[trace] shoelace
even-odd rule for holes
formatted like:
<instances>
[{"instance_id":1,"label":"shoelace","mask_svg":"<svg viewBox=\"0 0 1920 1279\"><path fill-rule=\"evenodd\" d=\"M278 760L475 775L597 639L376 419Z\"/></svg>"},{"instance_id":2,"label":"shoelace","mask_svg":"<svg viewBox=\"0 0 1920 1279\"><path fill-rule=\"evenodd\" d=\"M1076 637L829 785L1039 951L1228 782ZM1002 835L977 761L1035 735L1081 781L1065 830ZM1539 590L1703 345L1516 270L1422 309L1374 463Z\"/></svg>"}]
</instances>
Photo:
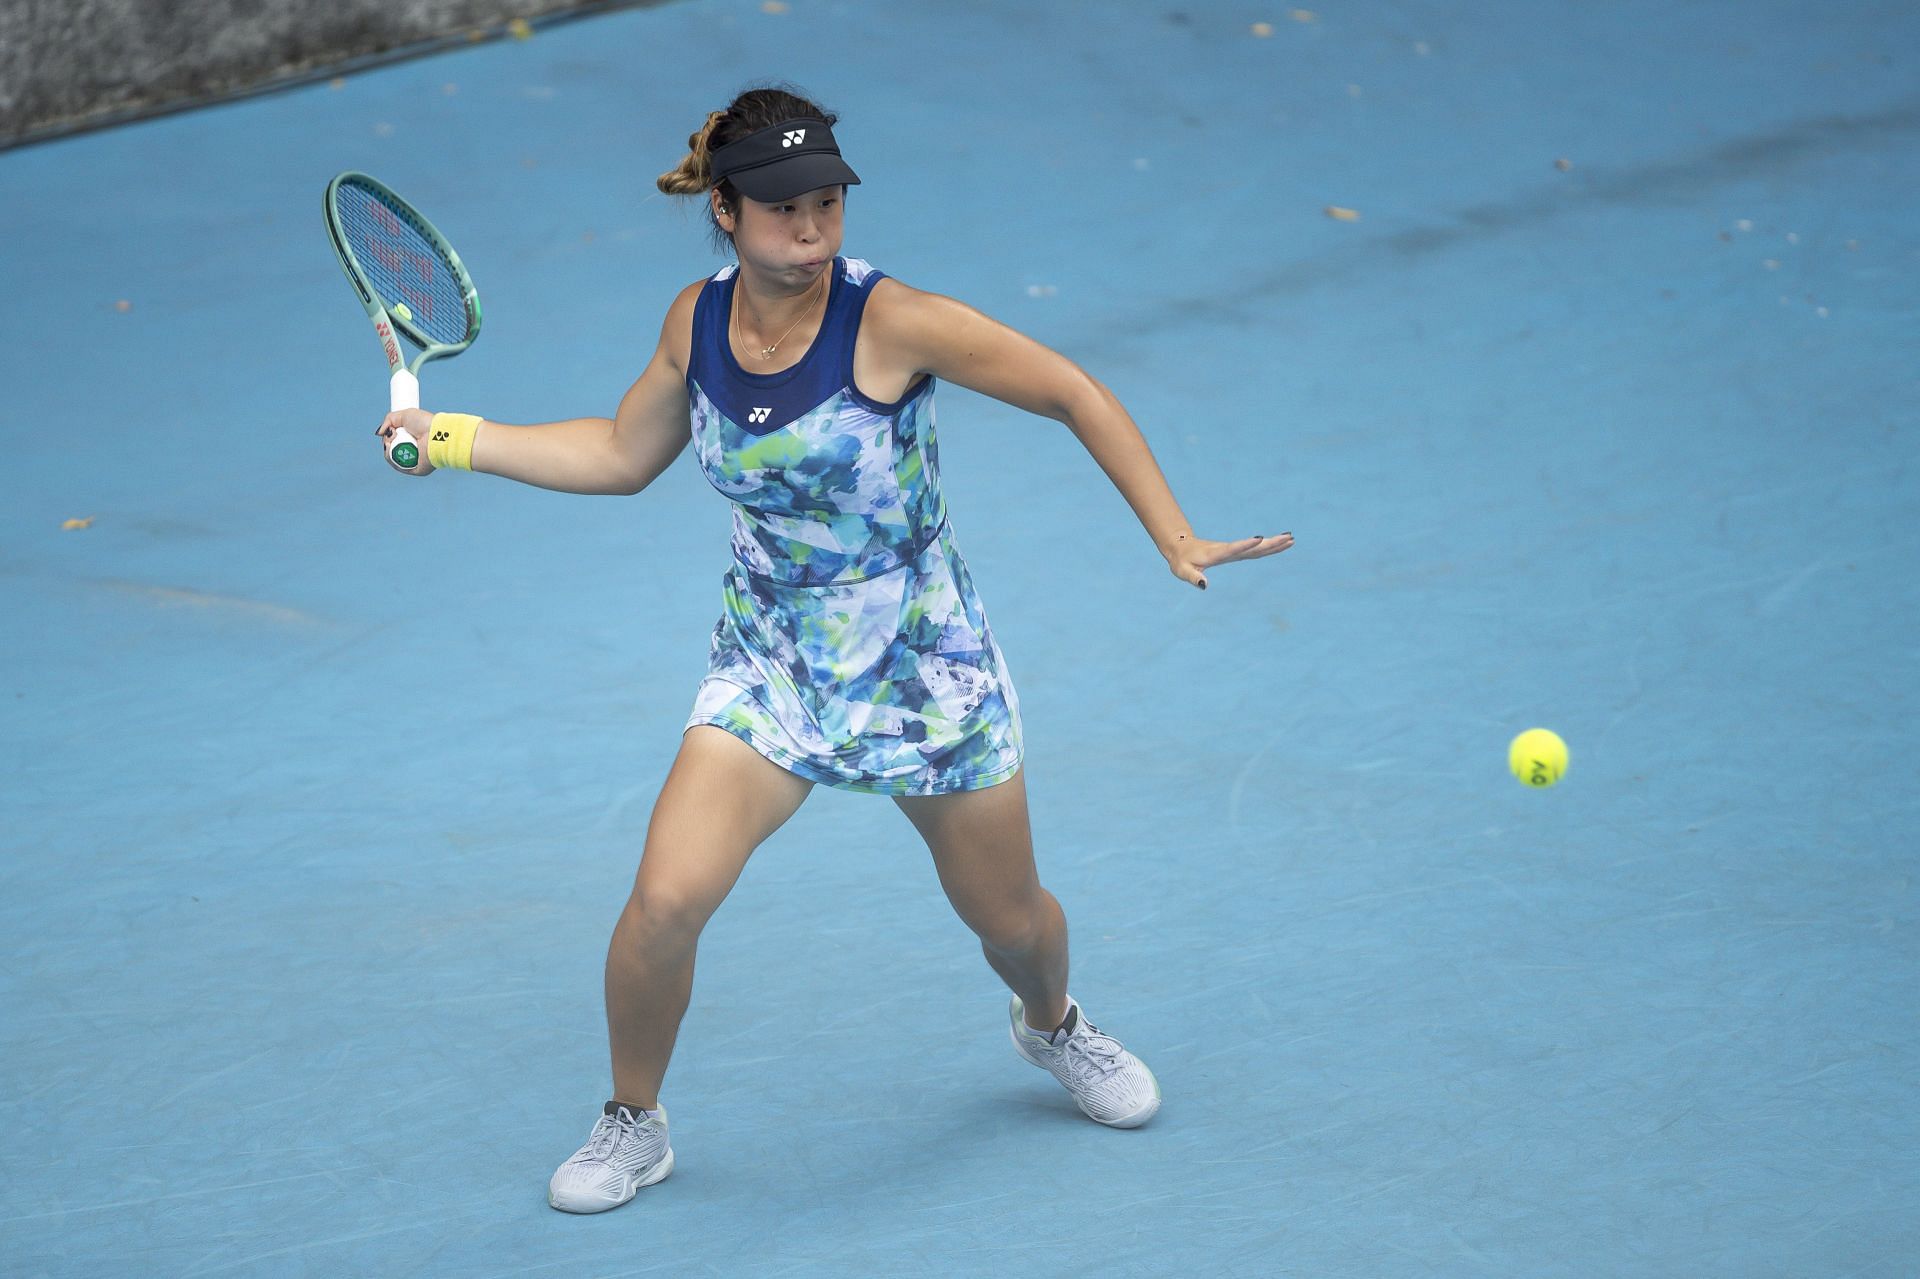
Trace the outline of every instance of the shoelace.
<instances>
[{"instance_id":1,"label":"shoelace","mask_svg":"<svg viewBox=\"0 0 1920 1279\"><path fill-rule=\"evenodd\" d=\"M635 1124L624 1123L615 1115L603 1114L597 1122L589 1138L588 1149L592 1158L603 1161L610 1158L622 1138L630 1134Z\"/></svg>"},{"instance_id":2,"label":"shoelace","mask_svg":"<svg viewBox=\"0 0 1920 1279\"><path fill-rule=\"evenodd\" d=\"M1074 1033L1061 1046L1064 1058L1077 1081L1096 1083L1122 1068L1118 1059L1123 1049L1117 1040L1087 1024L1084 1033Z\"/></svg>"}]
</instances>

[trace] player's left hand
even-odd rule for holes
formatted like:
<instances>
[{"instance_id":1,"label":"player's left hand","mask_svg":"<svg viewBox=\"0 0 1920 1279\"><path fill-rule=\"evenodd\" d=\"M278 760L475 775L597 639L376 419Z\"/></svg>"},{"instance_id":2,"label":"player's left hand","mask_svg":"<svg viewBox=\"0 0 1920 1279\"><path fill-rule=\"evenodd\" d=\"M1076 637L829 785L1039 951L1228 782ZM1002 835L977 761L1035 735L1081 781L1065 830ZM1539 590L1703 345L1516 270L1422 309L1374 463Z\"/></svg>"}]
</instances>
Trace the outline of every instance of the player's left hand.
<instances>
[{"instance_id":1,"label":"player's left hand","mask_svg":"<svg viewBox=\"0 0 1920 1279\"><path fill-rule=\"evenodd\" d=\"M1258 558L1278 553L1292 547L1294 540L1290 531L1279 535L1251 537L1231 542L1223 542L1199 538L1189 533L1177 534L1171 542L1161 548L1173 575L1202 589L1208 585L1203 570L1218 564Z\"/></svg>"}]
</instances>

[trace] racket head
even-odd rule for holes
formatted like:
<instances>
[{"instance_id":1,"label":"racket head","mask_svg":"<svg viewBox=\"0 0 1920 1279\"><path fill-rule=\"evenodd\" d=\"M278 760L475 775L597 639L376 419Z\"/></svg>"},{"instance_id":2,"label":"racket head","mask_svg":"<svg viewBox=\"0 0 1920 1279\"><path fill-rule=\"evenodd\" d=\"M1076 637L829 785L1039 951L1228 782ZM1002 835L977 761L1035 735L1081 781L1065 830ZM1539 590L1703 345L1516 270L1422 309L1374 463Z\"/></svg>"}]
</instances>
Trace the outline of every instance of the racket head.
<instances>
[{"instance_id":1,"label":"racket head","mask_svg":"<svg viewBox=\"0 0 1920 1279\"><path fill-rule=\"evenodd\" d=\"M482 316L477 290L465 266L446 238L416 209L381 182L365 173L347 170L328 182L324 199L328 232L343 268L376 324L383 318L422 351L411 364L411 372L428 360L454 355L466 349L480 333Z\"/></svg>"}]
</instances>

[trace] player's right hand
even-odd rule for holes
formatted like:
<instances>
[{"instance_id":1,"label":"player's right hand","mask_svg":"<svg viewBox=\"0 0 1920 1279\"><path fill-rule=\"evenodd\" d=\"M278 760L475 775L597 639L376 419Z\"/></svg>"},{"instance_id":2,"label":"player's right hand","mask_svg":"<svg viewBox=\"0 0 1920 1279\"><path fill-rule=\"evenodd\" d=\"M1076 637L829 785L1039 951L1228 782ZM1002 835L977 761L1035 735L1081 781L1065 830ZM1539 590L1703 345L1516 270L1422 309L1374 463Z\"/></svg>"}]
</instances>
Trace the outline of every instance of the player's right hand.
<instances>
[{"instance_id":1,"label":"player's right hand","mask_svg":"<svg viewBox=\"0 0 1920 1279\"><path fill-rule=\"evenodd\" d=\"M435 469L429 460L427 445L433 414L423 409L411 408L389 412L374 433L383 440L383 448L389 465L405 474L420 476L428 475ZM410 467L401 465L394 455L395 445L406 442L397 431L404 431L417 450L417 463Z\"/></svg>"}]
</instances>

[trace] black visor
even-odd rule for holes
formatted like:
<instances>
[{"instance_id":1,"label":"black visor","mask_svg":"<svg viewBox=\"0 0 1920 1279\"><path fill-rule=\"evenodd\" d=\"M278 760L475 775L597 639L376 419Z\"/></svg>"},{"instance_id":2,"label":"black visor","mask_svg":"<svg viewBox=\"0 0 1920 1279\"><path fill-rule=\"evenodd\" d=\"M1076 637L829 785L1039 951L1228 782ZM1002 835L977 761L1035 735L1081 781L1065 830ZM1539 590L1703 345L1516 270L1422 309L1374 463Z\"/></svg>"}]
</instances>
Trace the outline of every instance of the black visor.
<instances>
[{"instance_id":1,"label":"black visor","mask_svg":"<svg viewBox=\"0 0 1920 1279\"><path fill-rule=\"evenodd\" d=\"M728 179L747 197L765 203L781 201L824 186L859 184L860 180L842 158L829 126L821 119L798 118L763 129L711 152L711 172L715 184Z\"/></svg>"}]
</instances>

